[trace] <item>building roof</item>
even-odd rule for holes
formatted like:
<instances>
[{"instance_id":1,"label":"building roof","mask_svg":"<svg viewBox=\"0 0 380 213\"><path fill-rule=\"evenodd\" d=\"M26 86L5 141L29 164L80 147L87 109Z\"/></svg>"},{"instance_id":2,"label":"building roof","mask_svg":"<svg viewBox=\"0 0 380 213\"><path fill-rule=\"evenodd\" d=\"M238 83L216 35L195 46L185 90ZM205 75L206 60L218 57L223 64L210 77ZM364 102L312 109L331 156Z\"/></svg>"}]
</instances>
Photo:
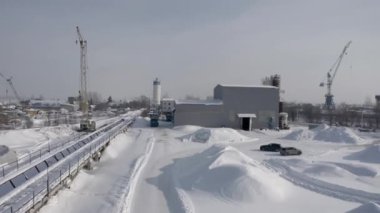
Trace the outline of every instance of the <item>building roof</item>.
<instances>
[{"instance_id":1,"label":"building roof","mask_svg":"<svg viewBox=\"0 0 380 213\"><path fill-rule=\"evenodd\" d=\"M186 104L203 105L222 105L223 103L223 101L219 100L177 100L174 102L178 105L182 104Z\"/></svg>"},{"instance_id":2,"label":"building roof","mask_svg":"<svg viewBox=\"0 0 380 213\"><path fill-rule=\"evenodd\" d=\"M278 87L266 85L241 85L225 84L219 84L216 86L227 87L243 88L274 88L278 89Z\"/></svg>"},{"instance_id":3,"label":"building roof","mask_svg":"<svg viewBox=\"0 0 380 213\"><path fill-rule=\"evenodd\" d=\"M161 102L162 101L175 101L175 99L171 98L162 98Z\"/></svg>"}]
</instances>

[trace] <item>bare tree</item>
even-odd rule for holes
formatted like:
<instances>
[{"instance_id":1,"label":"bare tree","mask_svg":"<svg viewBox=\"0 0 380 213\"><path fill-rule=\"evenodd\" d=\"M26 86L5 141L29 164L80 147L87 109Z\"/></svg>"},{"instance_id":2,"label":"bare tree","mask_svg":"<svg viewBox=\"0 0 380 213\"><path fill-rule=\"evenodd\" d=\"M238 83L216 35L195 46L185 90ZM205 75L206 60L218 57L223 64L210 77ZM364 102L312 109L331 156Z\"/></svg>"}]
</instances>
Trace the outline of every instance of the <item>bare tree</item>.
<instances>
[{"instance_id":1,"label":"bare tree","mask_svg":"<svg viewBox=\"0 0 380 213\"><path fill-rule=\"evenodd\" d=\"M185 100L200 100L200 98L196 96L192 95L186 95L185 98Z\"/></svg>"},{"instance_id":2,"label":"bare tree","mask_svg":"<svg viewBox=\"0 0 380 213\"><path fill-rule=\"evenodd\" d=\"M98 104L102 102L102 98L100 94L98 92L92 91L90 92L88 92L88 101L89 99L92 103L93 104Z\"/></svg>"}]
</instances>

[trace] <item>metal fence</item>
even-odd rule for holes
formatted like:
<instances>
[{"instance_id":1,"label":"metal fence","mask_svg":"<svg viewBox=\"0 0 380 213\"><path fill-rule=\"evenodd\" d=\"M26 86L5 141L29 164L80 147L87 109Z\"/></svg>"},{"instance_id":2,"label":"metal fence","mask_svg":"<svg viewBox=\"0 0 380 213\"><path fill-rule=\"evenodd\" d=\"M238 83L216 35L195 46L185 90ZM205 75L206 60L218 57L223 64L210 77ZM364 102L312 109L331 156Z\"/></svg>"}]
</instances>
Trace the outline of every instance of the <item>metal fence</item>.
<instances>
[{"instance_id":1,"label":"metal fence","mask_svg":"<svg viewBox=\"0 0 380 213\"><path fill-rule=\"evenodd\" d=\"M46 147L44 147L38 150L24 155L19 158L15 161L1 165L0 170L0 180L6 176L7 175L25 168L25 166L29 165L33 163L37 160L41 160L46 155L56 151L62 148L67 145L71 142L78 140L84 135L82 134L78 135L76 135L66 138L63 140L55 143L51 143L49 142Z\"/></svg>"},{"instance_id":2,"label":"metal fence","mask_svg":"<svg viewBox=\"0 0 380 213\"><path fill-rule=\"evenodd\" d=\"M78 173L79 170L90 160L92 156L102 148L114 138L132 124L132 121L125 122L123 119L122 122L117 122L113 128L99 136L95 138L84 146L69 155L67 159L60 161L51 167L49 167L44 171L31 180L32 184L24 189L22 191L22 196L14 197L0 206L0 212L14 213L15 212L25 212L46 201L53 191L57 190L59 187L63 186L63 182L68 178ZM31 155L29 159L40 159L43 154L38 152L33 155ZM31 162L32 160L27 161L18 161L16 167L19 167L25 163ZM59 146L54 148L57 149L61 147ZM50 152L53 150L51 146Z\"/></svg>"}]
</instances>

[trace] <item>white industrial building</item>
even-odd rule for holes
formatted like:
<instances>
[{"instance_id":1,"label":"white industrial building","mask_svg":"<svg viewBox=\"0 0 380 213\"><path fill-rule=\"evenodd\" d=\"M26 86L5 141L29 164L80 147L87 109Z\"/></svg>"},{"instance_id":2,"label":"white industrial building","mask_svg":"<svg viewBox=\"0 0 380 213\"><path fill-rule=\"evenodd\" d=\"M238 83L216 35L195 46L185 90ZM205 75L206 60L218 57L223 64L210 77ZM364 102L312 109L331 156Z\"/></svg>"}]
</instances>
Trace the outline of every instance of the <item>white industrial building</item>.
<instances>
[{"instance_id":1,"label":"white industrial building","mask_svg":"<svg viewBox=\"0 0 380 213\"><path fill-rule=\"evenodd\" d=\"M196 101L176 101L174 120L174 125L195 125L207 127L228 127L238 129L249 130L257 128L277 128L279 121L279 87L273 86L252 86L230 85L217 85L214 89L214 100Z\"/></svg>"}]
</instances>

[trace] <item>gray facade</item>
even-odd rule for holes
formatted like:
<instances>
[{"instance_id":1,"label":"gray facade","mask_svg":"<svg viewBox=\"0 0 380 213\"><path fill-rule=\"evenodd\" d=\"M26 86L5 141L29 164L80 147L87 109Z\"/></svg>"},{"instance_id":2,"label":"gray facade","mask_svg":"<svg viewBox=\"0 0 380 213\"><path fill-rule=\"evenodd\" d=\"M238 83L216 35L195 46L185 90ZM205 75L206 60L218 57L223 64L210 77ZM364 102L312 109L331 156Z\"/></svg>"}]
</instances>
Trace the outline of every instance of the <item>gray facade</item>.
<instances>
[{"instance_id":1,"label":"gray facade","mask_svg":"<svg viewBox=\"0 0 380 213\"><path fill-rule=\"evenodd\" d=\"M277 87L269 86L260 86L256 87L252 86L240 86L218 85L214 89L214 100L208 103L206 102L176 102L176 110L174 118L174 125L197 125L207 127L228 127L238 129L244 128L248 130L256 128L274 128L278 127L279 97L279 90Z\"/></svg>"}]
</instances>

